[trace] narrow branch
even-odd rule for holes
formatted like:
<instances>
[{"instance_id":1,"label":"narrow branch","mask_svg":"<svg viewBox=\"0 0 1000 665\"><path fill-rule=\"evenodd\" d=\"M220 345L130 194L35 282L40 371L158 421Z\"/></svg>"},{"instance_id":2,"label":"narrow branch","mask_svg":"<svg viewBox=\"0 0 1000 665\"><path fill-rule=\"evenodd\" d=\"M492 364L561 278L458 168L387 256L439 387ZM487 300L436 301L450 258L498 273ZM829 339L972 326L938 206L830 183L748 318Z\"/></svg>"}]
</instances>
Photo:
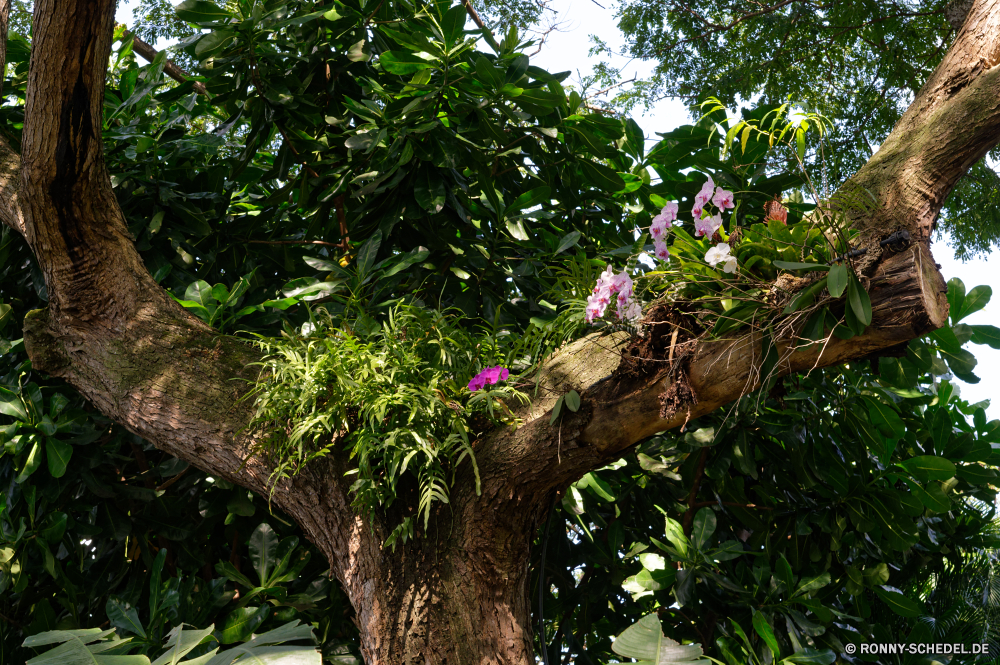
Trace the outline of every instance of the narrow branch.
<instances>
[{"instance_id":1,"label":"narrow branch","mask_svg":"<svg viewBox=\"0 0 1000 665\"><path fill-rule=\"evenodd\" d=\"M467 12L467 13L473 21L483 32L484 37L493 49L497 52L501 51L499 44L492 33L482 20L474 8L472 7L471 0L462 0Z\"/></svg>"},{"instance_id":2,"label":"narrow branch","mask_svg":"<svg viewBox=\"0 0 1000 665\"><path fill-rule=\"evenodd\" d=\"M583 98L584 101L588 100L606 93L616 88L630 83L634 83L637 79L637 75L634 75L631 79L620 82L608 87L601 90L595 92Z\"/></svg>"},{"instance_id":3,"label":"narrow branch","mask_svg":"<svg viewBox=\"0 0 1000 665\"><path fill-rule=\"evenodd\" d=\"M165 490L171 486L184 476L193 466L189 465L188 466L168 480L156 487L156 491L161 491Z\"/></svg>"},{"instance_id":4,"label":"narrow branch","mask_svg":"<svg viewBox=\"0 0 1000 665\"><path fill-rule=\"evenodd\" d=\"M295 240L275 241L253 240L245 240L247 244L283 245L291 245L310 244L327 246L339 248L342 247L342 243L332 243L324 241L314 240Z\"/></svg>"},{"instance_id":5,"label":"narrow branch","mask_svg":"<svg viewBox=\"0 0 1000 665\"><path fill-rule=\"evenodd\" d=\"M697 502L693 504L693 508L699 508L719 505L743 508L746 509L769 510L773 510L773 508L768 506L763 506L755 504L743 504L736 502L720 501L704 501L702 502Z\"/></svg>"},{"instance_id":6,"label":"narrow branch","mask_svg":"<svg viewBox=\"0 0 1000 665\"><path fill-rule=\"evenodd\" d=\"M138 54L146 60L152 62L157 56L159 52L152 46L127 29L123 31L123 38L133 37L133 51ZM180 83L186 82L190 75L168 58L165 63L163 71L174 80ZM195 92L204 96L210 97L208 92L203 83L197 81L192 85Z\"/></svg>"}]
</instances>

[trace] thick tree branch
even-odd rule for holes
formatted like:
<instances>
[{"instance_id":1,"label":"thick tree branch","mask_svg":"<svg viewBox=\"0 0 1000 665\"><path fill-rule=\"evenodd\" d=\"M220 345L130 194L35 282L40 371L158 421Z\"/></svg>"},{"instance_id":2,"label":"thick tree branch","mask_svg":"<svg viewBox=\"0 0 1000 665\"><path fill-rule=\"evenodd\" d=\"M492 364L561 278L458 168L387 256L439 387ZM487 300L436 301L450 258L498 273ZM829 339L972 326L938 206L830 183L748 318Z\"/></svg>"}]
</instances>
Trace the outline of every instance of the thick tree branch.
<instances>
[{"instance_id":1,"label":"thick tree branch","mask_svg":"<svg viewBox=\"0 0 1000 665\"><path fill-rule=\"evenodd\" d=\"M4 139L0 136L0 221L23 235L23 215L20 207L18 193L19 187L20 157L8 144ZM0 0L0 99L1 101L6 63L6 47L10 6L10 0Z\"/></svg>"},{"instance_id":2,"label":"thick tree branch","mask_svg":"<svg viewBox=\"0 0 1000 665\"><path fill-rule=\"evenodd\" d=\"M849 219L862 231L861 241L868 246L875 237L896 229L907 229L915 240L928 244L940 209L960 177L1000 141L1000 48L1000 0L975 0L953 44L881 147L857 174L850 179L849 191L865 193L879 204L874 213L848 204L844 207ZM874 251L866 256L861 268L868 274L878 263L880 252Z\"/></svg>"},{"instance_id":3,"label":"thick tree branch","mask_svg":"<svg viewBox=\"0 0 1000 665\"><path fill-rule=\"evenodd\" d=\"M0 99L2 99L6 62L6 44L8 32L10 5L10 0L0 0Z\"/></svg>"},{"instance_id":4,"label":"thick tree branch","mask_svg":"<svg viewBox=\"0 0 1000 665\"><path fill-rule=\"evenodd\" d=\"M664 341L662 356L644 359L649 368L641 377L617 371L628 336L621 332L610 336L596 333L567 346L540 369L538 397L523 416L526 423L514 432L498 432L477 452L481 468L495 468L498 482L508 479L507 489L497 488L498 498L513 493L512 509L528 499L565 486L587 472L617 459L631 446L656 433L683 426L687 422L729 403L761 386L762 334L754 331L734 340L700 343L689 355L686 376L671 370L674 364L666 362L668 343ZM868 287L873 309L873 322L864 335L845 341L832 336L823 343L803 347L791 326L776 341L780 359L774 370L776 377L846 362L906 342L942 326L947 320L946 286L924 244L917 244L883 262ZM549 424L550 410L559 396L574 388L581 394L583 405L578 413L564 415L561 436L561 463L557 462L557 430ZM663 397L676 381L684 382L696 398L673 411L664 408ZM645 334L669 336L668 326L652 326Z\"/></svg>"},{"instance_id":5,"label":"thick tree branch","mask_svg":"<svg viewBox=\"0 0 1000 665\"><path fill-rule=\"evenodd\" d=\"M153 62L159 52L152 46L125 28L123 34L124 39L131 36L133 40L133 51L149 62ZM183 83L189 80L189 74L172 61L168 59L164 66L163 72L178 82ZM203 83L197 81L192 84L195 92L209 98L209 94Z\"/></svg>"}]
</instances>

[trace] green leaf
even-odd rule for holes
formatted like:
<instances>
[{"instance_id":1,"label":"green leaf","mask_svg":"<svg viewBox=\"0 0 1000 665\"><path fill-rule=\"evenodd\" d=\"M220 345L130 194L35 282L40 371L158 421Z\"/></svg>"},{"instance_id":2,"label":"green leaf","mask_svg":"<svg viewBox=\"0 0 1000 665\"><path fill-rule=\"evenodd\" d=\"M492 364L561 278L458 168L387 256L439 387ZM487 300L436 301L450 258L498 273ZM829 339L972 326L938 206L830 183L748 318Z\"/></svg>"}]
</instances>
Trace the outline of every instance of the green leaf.
<instances>
[{"instance_id":1,"label":"green leaf","mask_svg":"<svg viewBox=\"0 0 1000 665\"><path fill-rule=\"evenodd\" d=\"M426 260L430 252L424 247L419 247L406 254L396 263L384 273L384 277L390 277L415 264L420 263Z\"/></svg>"},{"instance_id":2,"label":"green leaf","mask_svg":"<svg viewBox=\"0 0 1000 665\"><path fill-rule=\"evenodd\" d=\"M704 550L716 529L717 519L713 510L709 507L702 507L696 514L694 518L693 523L691 539L696 549L700 550Z\"/></svg>"},{"instance_id":3,"label":"green leaf","mask_svg":"<svg viewBox=\"0 0 1000 665\"><path fill-rule=\"evenodd\" d=\"M682 556L686 556L689 545L689 541L687 537L684 533L683 528L677 521L669 517L665 517L665 536Z\"/></svg>"},{"instance_id":4,"label":"green leaf","mask_svg":"<svg viewBox=\"0 0 1000 665\"><path fill-rule=\"evenodd\" d=\"M921 615L921 606L901 593L877 587L873 590L888 606L892 611L901 616L908 618L914 618Z\"/></svg>"},{"instance_id":5,"label":"green leaf","mask_svg":"<svg viewBox=\"0 0 1000 665\"><path fill-rule=\"evenodd\" d=\"M866 326L871 325L872 317L871 302L868 294L864 289L856 277L852 275L848 282L848 301L852 311L860 323Z\"/></svg>"},{"instance_id":6,"label":"green leaf","mask_svg":"<svg viewBox=\"0 0 1000 665\"><path fill-rule=\"evenodd\" d=\"M641 663L657 665L710 665L710 661L704 659L701 647L697 645L682 645L663 636L660 622L656 614L651 614L644 617L621 633L612 643L612 651L618 655L636 659Z\"/></svg>"},{"instance_id":7,"label":"green leaf","mask_svg":"<svg viewBox=\"0 0 1000 665\"><path fill-rule=\"evenodd\" d=\"M18 394L15 393L5 388L0 387L0 413L10 416L25 422L29 422L28 414Z\"/></svg>"},{"instance_id":8,"label":"green leaf","mask_svg":"<svg viewBox=\"0 0 1000 665\"><path fill-rule=\"evenodd\" d=\"M625 189L625 183L619 175L614 171L603 165L594 163L586 160L578 160L577 163L583 172L584 176L592 186L601 191L608 193L614 193Z\"/></svg>"},{"instance_id":9,"label":"green leaf","mask_svg":"<svg viewBox=\"0 0 1000 665\"><path fill-rule=\"evenodd\" d=\"M46 458L50 475L54 478L61 478L65 473L69 461L72 455L73 449L72 445L47 436L46 441Z\"/></svg>"},{"instance_id":10,"label":"green leaf","mask_svg":"<svg viewBox=\"0 0 1000 665\"><path fill-rule=\"evenodd\" d=\"M418 55L404 51L386 51L379 55L379 63L384 70L392 74L401 75L409 75L425 69L433 68L434 65Z\"/></svg>"},{"instance_id":11,"label":"green leaf","mask_svg":"<svg viewBox=\"0 0 1000 665\"><path fill-rule=\"evenodd\" d=\"M212 634L214 626L199 630L183 630L184 624L179 624L169 632L166 644L167 650L151 665L177 665L186 654L193 650ZM193 660L184 661L183 665L193 665L203 659L208 660L206 656L211 657L217 649L208 654ZM246 662L251 662L248 657Z\"/></svg>"},{"instance_id":12,"label":"green leaf","mask_svg":"<svg viewBox=\"0 0 1000 665\"><path fill-rule=\"evenodd\" d=\"M503 76L485 56L480 55L477 59L475 64L478 81L485 85L487 84L494 89L499 89L504 83Z\"/></svg>"},{"instance_id":13,"label":"green leaf","mask_svg":"<svg viewBox=\"0 0 1000 665\"><path fill-rule=\"evenodd\" d=\"M995 349L1000 349L1000 328L992 325L969 325L972 332L971 341L976 344L987 345Z\"/></svg>"},{"instance_id":14,"label":"green leaf","mask_svg":"<svg viewBox=\"0 0 1000 665\"><path fill-rule=\"evenodd\" d=\"M818 575L800 580L799 586L795 592L794 596L804 595L828 585L831 581L831 577L829 573L822 573Z\"/></svg>"},{"instance_id":15,"label":"green leaf","mask_svg":"<svg viewBox=\"0 0 1000 665\"><path fill-rule=\"evenodd\" d=\"M776 658L780 655L780 648L777 642L775 635L771 626L764 614L758 611L754 611L752 622L754 629L757 633L765 642Z\"/></svg>"},{"instance_id":16,"label":"green leaf","mask_svg":"<svg viewBox=\"0 0 1000 665\"><path fill-rule=\"evenodd\" d=\"M27 665L150 665L149 659L143 655L107 655L99 653L103 649L101 640L114 633L114 629L105 631L95 628L80 630L59 630L47 631L31 636L24 641L23 646L34 646L59 642L64 643L25 662Z\"/></svg>"},{"instance_id":17,"label":"green leaf","mask_svg":"<svg viewBox=\"0 0 1000 665\"><path fill-rule=\"evenodd\" d=\"M565 404L568 409L574 413L579 410L581 403L580 395L574 390L570 390L565 396Z\"/></svg>"},{"instance_id":18,"label":"green leaf","mask_svg":"<svg viewBox=\"0 0 1000 665\"><path fill-rule=\"evenodd\" d=\"M42 459L41 444L36 436L33 446L30 451L24 466L16 478L16 482L21 484L34 473L41 464Z\"/></svg>"},{"instance_id":19,"label":"green leaf","mask_svg":"<svg viewBox=\"0 0 1000 665\"><path fill-rule=\"evenodd\" d=\"M974 485L991 484L995 484L998 477L996 471L984 467L976 464L968 464L957 467L956 474L961 479Z\"/></svg>"},{"instance_id":20,"label":"green leaf","mask_svg":"<svg viewBox=\"0 0 1000 665\"><path fill-rule=\"evenodd\" d=\"M215 570L218 574L246 587L251 589L256 586L245 576L241 573L228 561L218 561L215 566Z\"/></svg>"},{"instance_id":21,"label":"green leaf","mask_svg":"<svg viewBox=\"0 0 1000 665\"><path fill-rule=\"evenodd\" d=\"M49 544L54 545L60 541L65 533L68 521L68 515L62 511L55 513L50 513L46 518L39 532L39 536Z\"/></svg>"},{"instance_id":22,"label":"green leaf","mask_svg":"<svg viewBox=\"0 0 1000 665\"><path fill-rule=\"evenodd\" d=\"M215 304L216 299L212 291L212 287L204 280L199 280L190 284L187 288L185 292L184 300L196 303L208 308Z\"/></svg>"},{"instance_id":23,"label":"green leaf","mask_svg":"<svg viewBox=\"0 0 1000 665\"><path fill-rule=\"evenodd\" d=\"M275 555L278 545L278 538L274 531L266 522L262 522L251 534L249 544L250 558L262 585L266 583L269 578L270 571L275 563Z\"/></svg>"},{"instance_id":24,"label":"green leaf","mask_svg":"<svg viewBox=\"0 0 1000 665\"><path fill-rule=\"evenodd\" d=\"M429 169L425 169L422 174L416 180L413 191L417 203L427 212L438 213L443 209L446 199L445 181L436 173Z\"/></svg>"},{"instance_id":25,"label":"green leaf","mask_svg":"<svg viewBox=\"0 0 1000 665\"><path fill-rule=\"evenodd\" d=\"M192 23L228 22L234 15L211 2L203 0L187 0L175 7L175 11L179 19Z\"/></svg>"},{"instance_id":26,"label":"green leaf","mask_svg":"<svg viewBox=\"0 0 1000 665\"><path fill-rule=\"evenodd\" d=\"M554 425L561 412L563 406L565 402L565 395L561 395L557 400L554 405L552 409L552 414L550 420L550 425Z\"/></svg>"},{"instance_id":27,"label":"green leaf","mask_svg":"<svg viewBox=\"0 0 1000 665\"><path fill-rule=\"evenodd\" d=\"M520 241L528 241L529 237L521 221L522 220L507 220L506 227L511 236Z\"/></svg>"},{"instance_id":28,"label":"green leaf","mask_svg":"<svg viewBox=\"0 0 1000 665\"><path fill-rule=\"evenodd\" d=\"M873 424L879 429L884 437L898 439L904 436L906 429L904 424L897 413L892 407L878 399L874 398L866 398L865 401L868 406L869 415Z\"/></svg>"},{"instance_id":29,"label":"green leaf","mask_svg":"<svg viewBox=\"0 0 1000 665\"><path fill-rule=\"evenodd\" d=\"M826 271L831 270L830 266L824 264L782 261L778 260L772 261L772 265L780 269L794 271L800 270L815 271Z\"/></svg>"},{"instance_id":30,"label":"green leaf","mask_svg":"<svg viewBox=\"0 0 1000 665\"><path fill-rule=\"evenodd\" d=\"M231 42L235 39L236 34L228 30L217 30L202 37L195 46L195 55L201 60L205 60L221 51Z\"/></svg>"},{"instance_id":31,"label":"green leaf","mask_svg":"<svg viewBox=\"0 0 1000 665\"><path fill-rule=\"evenodd\" d=\"M239 608L230 613L223 622L222 628L218 631L216 636L221 644L230 644L247 640L253 632L270 614L270 605L265 605L258 607L251 607Z\"/></svg>"},{"instance_id":32,"label":"green leaf","mask_svg":"<svg viewBox=\"0 0 1000 665\"><path fill-rule=\"evenodd\" d=\"M951 317L954 324L976 312L984 308L991 298L992 294L992 290L990 286L986 285L980 285L973 288L964 298L957 310L951 310Z\"/></svg>"},{"instance_id":33,"label":"green leaf","mask_svg":"<svg viewBox=\"0 0 1000 665\"><path fill-rule=\"evenodd\" d=\"M137 613L137 610L128 603L112 596L108 600L106 604L106 613L111 625L120 630L135 634L145 638L146 634Z\"/></svg>"},{"instance_id":34,"label":"green leaf","mask_svg":"<svg viewBox=\"0 0 1000 665\"><path fill-rule=\"evenodd\" d=\"M551 189L547 186L543 186L531 190L520 195L515 199L511 203L506 209L504 214L508 215L520 210L538 205L549 201Z\"/></svg>"},{"instance_id":35,"label":"green leaf","mask_svg":"<svg viewBox=\"0 0 1000 665\"><path fill-rule=\"evenodd\" d=\"M948 366L954 374L963 380L970 383L977 383L978 379L970 381L965 377L969 376L978 363L978 361L972 353L964 349L959 349L952 351L944 349L940 350L941 357L947 362Z\"/></svg>"},{"instance_id":36,"label":"green leaf","mask_svg":"<svg viewBox=\"0 0 1000 665\"><path fill-rule=\"evenodd\" d=\"M382 234L380 230L376 230L372 235L362 246L358 251L356 262L357 273L359 280L363 280L368 273L374 261L381 244L382 238Z\"/></svg>"},{"instance_id":37,"label":"green leaf","mask_svg":"<svg viewBox=\"0 0 1000 665\"><path fill-rule=\"evenodd\" d=\"M848 268L845 264L841 263L834 266L830 269L827 286L832 297L839 298L847 287L848 279L850 273Z\"/></svg>"},{"instance_id":38,"label":"green leaf","mask_svg":"<svg viewBox=\"0 0 1000 665\"><path fill-rule=\"evenodd\" d=\"M956 470L955 465L949 460L942 457L925 455L910 458L899 463L899 465L908 471L917 480L923 482L934 480L947 480L955 476Z\"/></svg>"},{"instance_id":39,"label":"green leaf","mask_svg":"<svg viewBox=\"0 0 1000 665\"><path fill-rule=\"evenodd\" d=\"M441 26L447 46L460 42L464 36L464 30L467 14L467 10L463 4L457 4L446 12L442 20Z\"/></svg>"},{"instance_id":40,"label":"green leaf","mask_svg":"<svg viewBox=\"0 0 1000 665\"><path fill-rule=\"evenodd\" d=\"M560 241L554 253L558 254L577 244L582 234L578 231L571 231L564 236Z\"/></svg>"}]
</instances>

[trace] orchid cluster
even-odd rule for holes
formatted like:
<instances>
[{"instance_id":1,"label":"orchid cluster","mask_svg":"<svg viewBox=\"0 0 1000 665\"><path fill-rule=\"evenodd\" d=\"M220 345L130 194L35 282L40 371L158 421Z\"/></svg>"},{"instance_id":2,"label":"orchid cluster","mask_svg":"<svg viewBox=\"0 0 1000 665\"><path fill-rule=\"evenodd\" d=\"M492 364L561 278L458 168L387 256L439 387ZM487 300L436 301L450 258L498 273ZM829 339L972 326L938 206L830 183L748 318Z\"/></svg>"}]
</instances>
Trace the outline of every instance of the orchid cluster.
<instances>
[{"instance_id":1,"label":"orchid cluster","mask_svg":"<svg viewBox=\"0 0 1000 665\"><path fill-rule=\"evenodd\" d=\"M600 276L592 293L588 298L585 319L587 323L591 323L596 319L603 316L612 296L616 296L618 319L633 321L641 317L641 305L632 299L633 291L633 281L624 270L617 275L613 273L612 267L608 265L606 269Z\"/></svg>"},{"instance_id":2,"label":"orchid cluster","mask_svg":"<svg viewBox=\"0 0 1000 665\"><path fill-rule=\"evenodd\" d=\"M653 218L650 228L650 234L654 242L654 253L658 258L666 262L669 258L669 250L666 244L666 237L669 229L677 218L678 206L677 202L668 202L663 207L660 213Z\"/></svg>"},{"instance_id":3,"label":"orchid cluster","mask_svg":"<svg viewBox=\"0 0 1000 665\"><path fill-rule=\"evenodd\" d=\"M695 204L692 210L695 223L695 237L702 236L712 237L722 225L722 210L735 208L733 197L733 192L715 186L713 179L709 177L695 198ZM714 215L710 214L705 209L710 201L717 209Z\"/></svg>"},{"instance_id":4,"label":"orchid cluster","mask_svg":"<svg viewBox=\"0 0 1000 665\"><path fill-rule=\"evenodd\" d=\"M616 296L618 320L637 321L641 316L641 305L632 299L633 289L632 280L625 271L615 275L609 264L599 278L587 302L585 321L590 323L603 316L613 296ZM716 185L710 176L696 196L692 212L695 223L695 236L713 237L722 225L722 211L735 208L734 193ZM670 229L677 218L679 207L676 201L666 203L652 220L649 230L650 235L654 242L654 254L659 260L668 261L670 254L666 239ZM705 261L714 267L722 263L724 272L733 274L737 266L737 258L730 253L730 246L726 243L721 243L707 250ZM712 215L706 208L711 204L717 209Z\"/></svg>"},{"instance_id":5,"label":"orchid cluster","mask_svg":"<svg viewBox=\"0 0 1000 665\"><path fill-rule=\"evenodd\" d=\"M471 391L475 391L483 389L487 385L492 385L508 378L509 374L509 370L501 366L487 367L470 380L467 388Z\"/></svg>"}]
</instances>

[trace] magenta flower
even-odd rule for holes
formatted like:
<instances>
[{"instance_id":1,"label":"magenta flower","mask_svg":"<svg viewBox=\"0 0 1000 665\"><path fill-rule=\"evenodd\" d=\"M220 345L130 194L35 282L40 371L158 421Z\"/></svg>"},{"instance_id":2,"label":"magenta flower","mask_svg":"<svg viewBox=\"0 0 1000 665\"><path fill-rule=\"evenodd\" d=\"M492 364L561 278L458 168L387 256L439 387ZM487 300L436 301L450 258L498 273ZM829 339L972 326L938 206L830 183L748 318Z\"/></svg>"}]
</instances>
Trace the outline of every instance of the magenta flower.
<instances>
[{"instance_id":1,"label":"magenta flower","mask_svg":"<svg viewBox=\"0 0 1000 665\"><path fill-rule=\"evenodd\" d=\"M717 213L710 217L704 217L695 221L695 237L703 236L712 237L722 224L721 213Z\"/></svg>"},{"instance_id":2,"label":"magenta flower","mask_svg":"<svg viewBox=\"0 0 1000 665\"><path fill-rule=\"evenodd\" d=\"M665 261L669 260L670 255L668 247L665 242L661 241L654 241L654 247L655 255L661 260Z\"/></svg>"},{"instance_id":3,"label":"magenta flower","mask_svg":"<svg viewBox=\"0 0 1000 665\"><path fill-rule=\"evenodd\" d=\"M467 388L471 391L482 390L486 384L490 385L495 384L499 381L508 379L509 373L509 369L500 366L486 368L470 380Z\"/></svg>"},{"instance_id":4,"label":"magenta flower","mask_svg":"<svg viewBox=\"0 0 1000 665\"><path fill-rule=\"evenodd\" d=\"M735 207L733 196L733 192L723 189L722 187L718 187L712 199L714 205L721 210L727 209L731 209Z\"/></svg>"}]
</instances>

